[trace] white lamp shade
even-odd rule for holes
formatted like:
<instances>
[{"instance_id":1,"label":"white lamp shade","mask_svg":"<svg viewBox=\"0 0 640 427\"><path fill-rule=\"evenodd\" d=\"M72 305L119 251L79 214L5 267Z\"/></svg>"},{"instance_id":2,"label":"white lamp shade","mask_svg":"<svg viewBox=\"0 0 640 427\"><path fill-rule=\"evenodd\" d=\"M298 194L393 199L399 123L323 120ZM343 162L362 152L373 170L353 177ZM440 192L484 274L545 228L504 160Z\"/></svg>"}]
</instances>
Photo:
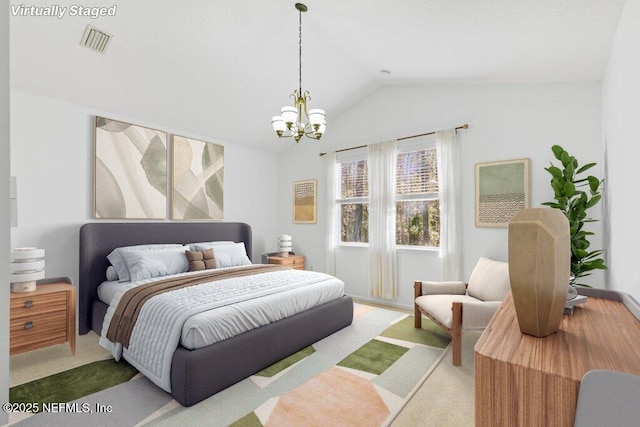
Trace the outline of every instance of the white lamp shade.
<instances>
[{"instance_id":1,"label":"white lamp shade","mask_svg":"<svg viewBox=\"0 0 640 427\"><path fill-rule=\"evenodd\" d=\"M283 234L278 236L278 252L279 252L281 256L289 256L289 253L292 249L292 236Z\"/></svg>"},{"instance_id":2,"label":"white lamp shade","mask_svg":"<svg viewBox=\"0 0 640 427\"><path fill-rule=\"evenodd\" d=\"M40 271L25 273L14 273L10 274L10 280L12 284L17 283L30 282L42 279L45 277L44 270Z\"/></svg>"},{"instance_id":3,"label":"white lamp shade","mask_svg":"<svg viewBox=\"0 0 640 427\"><path fill-rule=\"evenodd\" d=\"M286 129L286 125L282 117L283 116L275 116L272 118L272 122L273 130L278 133L279 132L284 132Z\"/></svg>"},{"instance_id":4,"label":"white lamp shade","mask_svg":"<svg viewBox=\"0 0 640 427\"><path fill-rule=\"evenodd\" d=\"M44 258L45 254L45 249L39 249L32 247L26 247L24 248L16 248L12 249L10 253L10 257L12 261L17 260L27 260L40 259Z\"/></svg>"},{"instance_id":5,"label":"white lamp shade","mask_svg":"<svg viewBox=\"0 0 640 427\"><path fill-rule=\"evenodd\" d=\"M286 106L281 109L281 114L282 118L287 125L288 126L289 126L297 121L297 110L295 107L291 106Z\"/></svg>"},{"instance_id":6,"label":"white lamp shade","mask_svg":"<svg viewBox=\"0 0 640 427\"><path fill-rule=\"evenodd\" d=\"M309 112L309 120L311 125L321 125L325 123L326 123L325 118L325 111L321 109L311 109Z\"/></svg>"},{"instance_id":7,"label":"white lamp shade","mask_svg":"<svg viewBox=\"0 0 640 427\"><path fill-rule=\"evenodd\" d=\"M10 256L11 260L10 267L10 281L14 292L30 292L36 290L36 281L44 278L45 274L44 270L45 266L45 262L44 257L45 253L44 249L39 249L31 247L25 248L16 248L10 251Z\"/></svg>"},{"instance_id":8,"label":"white lamp shade","mask_svg":"<svg viewBox=\"0 0 640 427\"><path fill-rule=\"evenodd\" d=\"M10 267L11 273L22 273L36 271L44 271L45 266L45 262L42 258L41 260L32 260L21 262L11 262Z\"/></svg>"}]
</instances>

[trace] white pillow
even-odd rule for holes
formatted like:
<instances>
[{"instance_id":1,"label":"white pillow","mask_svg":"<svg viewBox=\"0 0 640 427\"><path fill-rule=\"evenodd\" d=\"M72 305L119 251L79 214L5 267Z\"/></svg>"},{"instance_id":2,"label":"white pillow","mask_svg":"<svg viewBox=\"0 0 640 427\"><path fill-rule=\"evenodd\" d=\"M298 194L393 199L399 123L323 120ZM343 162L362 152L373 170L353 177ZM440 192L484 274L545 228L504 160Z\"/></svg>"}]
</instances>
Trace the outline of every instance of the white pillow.
<instances>
[{"instance_id":1,"label":"white pillow","mask_svg":"<svg viewBox=\"0 0 640 427\"><path fill-rule=\"evenodd\" d=\"M208 242L192 243L184 246L189 246L190 251L201 251L205 250L219 246L226 245L232 245L236 243L232 241L211 241L213 242Z\"/></svg>"},{"instance_id":2,"label":"white pillow","mask_svg":"<svg viewBox=\"0 0 640 427\"><path fill-rule=\"evenodd\" d=\"M480 257L470 276L467 290L469 295L483 301L502 301L510 289L510 280L508 263L496 261L485 257Z\"/></svg>"},{"instance_id":3,"label":"white pillow","mask_svg":"<svg viewBox=\"0 0 640 427\"><path fill-rule=\"evenodd\" d=\"M126 262L130 278L130 282L134 282L150 278L163 276L180 273L188 271L188 262L183 246L179 247L149 250L126 249L121 251L121 255Z\"/></svg>"},{"instance_id":4,"label":"white pillow","mask_svg":"<svg viewBox=\"0 0 640 427\"><path fill-rule=\"evenodd\" d=\"M139 245L115 248L107 257L110 262L117 272L119 281L130 281L130 276L127 266L121 254L121 251L130 249L141 250L152 250L176 247L183 247L179 244L150 244L146 245Z\"/></svg>"},{"instance_id":5,"label":"white pillow","mask_svg":"<svg viewBox=\"0 0 640 427\"><path fill-rule=\"evenodd\" d=\"M118 281L119 279L118 275L114 267L113 266L109 266L106 271L106 277L108 281Z\"/></svg>"},{"instance_id":6,"label":"white pillow","mask_svg":"<svg viewBox=\"0 0 640 427\"><path fill-rule=\"evenodd\" d=\"M216 259L217 268L232 267L237 266L250 265L252 264L246 253L244 242L236 243L230 245L220 245L213 247L214 255Z\"/></svg>"}]
</instances>

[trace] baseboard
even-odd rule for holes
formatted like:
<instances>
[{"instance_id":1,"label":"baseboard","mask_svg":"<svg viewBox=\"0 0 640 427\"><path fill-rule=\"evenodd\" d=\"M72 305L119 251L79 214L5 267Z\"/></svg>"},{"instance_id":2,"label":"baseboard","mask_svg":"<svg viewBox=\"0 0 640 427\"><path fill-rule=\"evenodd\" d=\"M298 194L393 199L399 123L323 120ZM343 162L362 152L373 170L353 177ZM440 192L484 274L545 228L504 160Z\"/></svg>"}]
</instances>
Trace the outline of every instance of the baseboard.
<instances>
[{"instance_id":1,"label":"baseboard","mask_svg":"<svg viewBox=\"0 0 640 427\"><path fill-rule=\"evenodd\" d=\"M350 294L351 298L357 303L372 304L378 305L384 307L400 309L408 311L413 312L414 307L402 304L396 303L386 300L377 298L365 297Z\"/></svg>"}]
</instances>

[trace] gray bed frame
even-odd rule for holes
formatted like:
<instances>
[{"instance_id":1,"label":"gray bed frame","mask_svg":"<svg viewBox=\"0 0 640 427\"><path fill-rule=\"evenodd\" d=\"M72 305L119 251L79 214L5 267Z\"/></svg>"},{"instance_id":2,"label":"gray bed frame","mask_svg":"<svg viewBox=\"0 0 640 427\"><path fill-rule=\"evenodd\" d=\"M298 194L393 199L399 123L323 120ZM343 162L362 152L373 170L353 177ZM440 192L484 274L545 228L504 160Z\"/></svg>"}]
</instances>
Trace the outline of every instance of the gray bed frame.
<instances>
[{"instance_id":1,"label":"gray bed frame","mask_svg":"<svg viewBox=\"0 0 640 427\"><path fill-rule=\"evenodd\" d=\"M182 406L190 406L265 368L307 346L351 324L353 317L353 301L348 295L339 299L229 339L195 350L188 350L180 345L173 354L171 371L171 394ZM183 243L228 240L244 243L250 260L252 251L252 233L249 224L225 222L189 223L100 222L84 224L80 229L79 272L79 333L83 335L93 329L99 336L107 306L98 299L97 286L106 280L106 269L110 265L106 256L116 247L142 244L165 243Z\"/></svg>"}]
</instances>

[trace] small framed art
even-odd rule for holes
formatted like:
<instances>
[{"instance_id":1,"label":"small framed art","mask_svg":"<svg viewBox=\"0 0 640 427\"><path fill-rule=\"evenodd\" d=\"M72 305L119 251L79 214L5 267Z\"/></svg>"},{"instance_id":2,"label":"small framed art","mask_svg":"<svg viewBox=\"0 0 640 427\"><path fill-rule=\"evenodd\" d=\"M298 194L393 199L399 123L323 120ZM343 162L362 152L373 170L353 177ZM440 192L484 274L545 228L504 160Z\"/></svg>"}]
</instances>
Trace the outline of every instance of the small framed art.
<instances>
[{"instance_id":1,"label":"small framed art","mask_svg":"<svg viewBox=\"0 0 640 427\"><path fill-rule=\"evenodd\" d=\"M302 224L307 223L317 223L317 180L311 180L297 181L293 183L293 222Z\"/></svg>"},{"instance_id":2,"label":"small framed art","mask_svg":"<svg viewBox=\"0 0 640 427\"><path fill-rule=\"evenodd\" d=\"M480 227L507 227L510 219L521 209L530 207L529 182L529 159L520 159L482 163L476 163L475 168L475 226Z\"/></svg>"}]
</instances>

